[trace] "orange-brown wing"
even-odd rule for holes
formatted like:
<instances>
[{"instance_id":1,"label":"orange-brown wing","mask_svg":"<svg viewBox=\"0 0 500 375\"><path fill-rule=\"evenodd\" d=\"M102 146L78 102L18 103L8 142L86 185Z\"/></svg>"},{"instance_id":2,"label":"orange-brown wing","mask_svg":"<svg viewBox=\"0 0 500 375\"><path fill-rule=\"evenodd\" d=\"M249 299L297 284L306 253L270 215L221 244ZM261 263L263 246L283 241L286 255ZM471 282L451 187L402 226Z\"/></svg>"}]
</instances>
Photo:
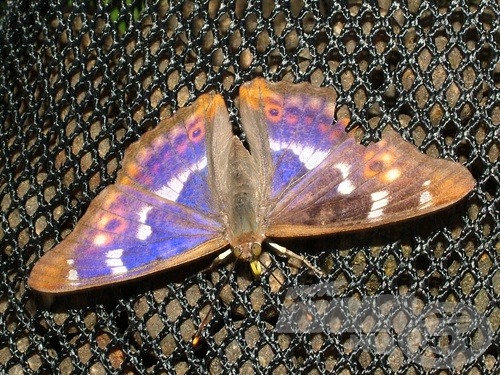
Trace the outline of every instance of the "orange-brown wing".
<instances>
[{"instance_id":1,"label":"orange-brown wing","mask_svg":"<svg viewBox=\"0 0 500 375\"><path fill-rule=\"evenodd\" d=\"M396 222L427 214L453 204L469 193L475 185L475 180L467 169L458 163L430 157L421 153L411 144L403 140L400 135L391 129L386 129L381 140L366 147L357 143L353 134L341 134L341 138L322 163L304 175L301 179L290 185L271 211L269 228L266 234L272 237L307 236L328 234L363 229Z\"/></svg>"}]
</instances>

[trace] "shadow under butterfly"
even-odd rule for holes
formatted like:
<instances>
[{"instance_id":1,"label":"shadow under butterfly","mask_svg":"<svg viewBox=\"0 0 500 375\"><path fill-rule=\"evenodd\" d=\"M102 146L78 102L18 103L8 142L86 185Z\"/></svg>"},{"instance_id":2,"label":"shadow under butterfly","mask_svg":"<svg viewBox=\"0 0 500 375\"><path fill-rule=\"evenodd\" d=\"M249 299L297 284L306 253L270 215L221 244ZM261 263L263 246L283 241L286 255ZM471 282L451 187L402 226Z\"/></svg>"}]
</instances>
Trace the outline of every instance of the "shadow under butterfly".
<instances>
[{"instance_id":1,"label":"shadow under butterfly","mask_svg":"<svg viewBox=\"0 0 500 375\"><path fill-rule=\"evenodd\" d=\"M216 252L222 252L215 260L221 262L232 253L236 258L249 262L255 276L261 273L259 258L263 242L280 254L299 258L312 269L317 270L303 258L272 242L281 238L317 236L364 229L404 220L439 210L463 198L476 185L472 175L459 163L427 157L391 129L386 129L380 141L367 146L359 145L352 132L345 132L347 121L334 121L335 99L333 89L313 87L309 84L274 83L258 78L240 88L240 109L241 121L250 152L234 134L223 98L217 94L206 94L140 138L126 153L116 183L104 189L93 201L71 234L36 263L28 281L29 286L38 291L51 294L73 292L130 280L182 265Z\"/></svg>"}]
</instances>

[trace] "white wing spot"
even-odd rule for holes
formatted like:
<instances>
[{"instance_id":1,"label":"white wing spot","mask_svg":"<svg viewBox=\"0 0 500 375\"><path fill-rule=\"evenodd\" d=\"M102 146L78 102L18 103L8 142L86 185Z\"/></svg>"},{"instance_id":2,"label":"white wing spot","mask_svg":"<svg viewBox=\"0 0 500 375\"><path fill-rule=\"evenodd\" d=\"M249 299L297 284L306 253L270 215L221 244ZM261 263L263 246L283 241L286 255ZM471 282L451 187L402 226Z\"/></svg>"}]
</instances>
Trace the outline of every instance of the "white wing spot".
<instances>
[{"instance_id":1,"label":"white wing spot","mask_svg":"<svg viewBox=\"0 0 500 375\"><path fill-rule=\"evenodd\" d=\"M70 280L74 281L79 279L79 277L78 272L74 269L70 269L68 273L68 280Z\"/></svg>"},{"instance_id":2,"label":"white wing spot","mask_svg":"<svg viewBox=\"0 0 500 375\"><path fill-rule=\"evenodd\" d=\"M328 155L328 151L316 150L308 148L307 147L308 152L310 149L312 152L311 154L307 156L307 160L302 160L306 158L302 155L298 158L304 163L305 167L309 170L311 170L315 168L325 160Z\"/></svg>"},{"instance_id":3,"label":"white wing spot","mask_svg":"<svg viewBox=\"0 0 500 375\"><path fill-rule=\"evenodd\" d=\"M99 234L94 238L93 243L98 246L102 246L108 243L109 239L109 236L106 234Z\"/></svg>"},{"instance_id":4,"label":"white wing spot","mask_svg":"<svg viewBox=\"0 0 500 375\"><path fill-rule=\"evenodd\" d=\"M373 202L371 209L373 211L375 211L384 208L388 203L388 199L386 198L384 198L377 201Z\"/></svg>"},{"instance_id":5,"label":"white wing spot","mask_svg":"<svg viewBox=\"0 0 500 375\"><path fill-rule=\"evenodd\" d=\"M372 204L370 212L368 215L368 219L373 219L382 216L383 212L383 208L388 205L388 191L384 190L383 191L379 191L371 194Z\"/></svg>"},{"instance_id":6,"label":"white wing spot","mask_svg":"<svg viewBox=\"0 0 500 375\"><path fill-rule=\"evenodd\" d=\"M119 274L123 273L127 271L127 268L125 267L121 258L123 254L124 249L114 249L106 252L106 258L105 262L107 266L111 269L112 274Z\"/></svg>"},{"instance_id":7,"label":"white wing spot","mask_svg":"<svg viewBox=\"0 0 500 375\"><path fill-rule=\"evenodd\" d=\"M74 264L74 259L67 259L66 261L69 266L75 265Z\"/></svg>"},{"instance_id":8,"label":"white wing spot","mask_svg":"<svg viewBox=\"0 0 500 375\"><path fill-rule=\"evenodd\" d=\"M349 166L343 163L337 163L339 164L335 164L334 167L335 168L342 174L342 178L345 179L347 178L349 174L350 168Z\"/></svg>"},{"instance_id":9,"label":"white wing spot","mask_svg":"<svg viewBox=\"0 0 500 375\"><path fill-rule=\"evenodd\" d=\"M386 198L388 195L388 191L384 190L383 191L379 191L371 194L371 198L373 202Z\"/></svg>"},{"instance_id":10,"label":"white wing spot","mask_svg":"<svg viewBox=\"0 0 500 375\"><path fill-rule=\"evenodd\" d=\"M431 180L427 180L421 185L424 187L426 187L430 185L431 184Z\"/></svg>"},{"instance_id":11,"label":"white wing spot","mask_svg":"<svg viewBox=\"0 0 500 375\"><path fill-rule=\"evenodd\" d=\"M167 186L169 186L178 195L182 189L186 180L191 172L191 171L187 170L178 175L174 178L169 181Z\"/></svg>"},{"instance_id":12,"label":"white wing spot","mask_svg":"<svg viewBox=\"0 0 500 375\"><path fill-rule=\"evenodd\" d=\"M150 226L142 224L139 224L138 229L136 234L138 239L143 240L145 240L151 236L152 230Z\"/></svg>"},{"instance_id":13,"label":"white wing spot","mask_svg":"<svg viewBox=\"0 0 500 375\"><path fill-rule=\"evenodd\" d=\"M306 146L303 146L301 150L299 156L299 158L305 165L311 157L312 157L316 150L314 148Z\"/></svg>"},{"instance_id":14,"label":"white wing spot","mask_svg":"<svg viewBox=\"0 0 500 375\"><path fill-rule=\"evenodd\" d=\"M121 259L119 258L107 258L106 261L106 265L111 268L120 267L124 266L123 265L123 263Z\"/></svg>"},{"instance_id":15,"label":"white wing spot","mask_svg":"<svg viewBox=\"0 0 500 375\"><path fill-rule=\"evenodd\" d=\"M162 197L173 201L177 201L183 188L185 183L188 179L191 174L195 171L199 171L203 169L207 166L207 159L208 158L204 157L198 161L176 176L174 177L163 186L155 192L157 194Z\"/></svg>"},{"instance_id":16,"label":"white wing spot","mask_svg":"<svg viewBox=\"0 0 500 375\"><path fill-rule=\"evenodd\" d=\"M305 148L307 148L308 147L302 144L291 143L289 147L294 153L296 155L300 157L300 156Z\"/></svg>"},{"instance_id":17,"label":"white wing spot","mask_svg":"<svg viewBox=\"0 0 500 375\"><path fill-rule=\"evenodd\" d=\"M279 151L283 148L281 148L281 143L274 140L275 139L270 139L269 142L271 150L275 151Z\"/></svg>"},{"instance_id":18,"label":"white wing spot","mask_svg":"<svg viewBox=\"0 0 500 375\"><path fill-rule=\"evenodd\" d=\"M207 165L208 164L207 159L208 158L204 157L196 164L196 170L199 171L204 169Z\"/></svg>"},{"instance_id":19,"label":"white wing spot","mask_svg":"<svg viewBox=\"0 0 500 375\"><path fill-rule=\"evenodd\" d=\"M179 193L176 192L171 189L168 185L164 185L163 187L156 191L154 192L158 195L164 198L172 201L176 201L179 196Z\"/></svg>"},{"instance_id":20,"label":"white wing spot","mask_svg":"<svg viewBox=\"0 0 500 375\"><path fill-rule=\"evenodd\" d=\"M279 141L273 140L275 139L270 139L269 142L271 150L276 151L281 151L287 149L291 151L295 154L308 170L311 170L317 167L328 155L329 151L322 150L311 147L301 144L296 143L284 144Z\"/></svg>"},{"instance_id":21,"label":"white wing spot","mask_svg":"<svg viewBox=\"0 0 500 375\"><path fill-rule=\"evenodd\" d=\"M379 217L382 216L383 212L383 210L381 209L377 209L379 210L371 211L369 212L368 217L370 219L374 219Z\"/></svg>"},{"instance_id":22,"label":"white wing spot","mask_svg":"<svg viewBox=\"0 0 500 375\"><path fill-rule=\"evenodd\" d=\"M429 191L425 191L420 194L420 198L419 203L422 205L424 205L428 203L432 200L432 196L430 192Z\"/></svg>"},{"instance_id":23,"label":"white wing spot","mask_svg":"<svg viewBox=\"0 0 500 375\"><path fill-rule=\"evenodd\" d=\"M340 194L347 195L351 193L351 192L355 190L355 186L352 184L350 180L344 180L337 186L337 190Z\"/></svg>"},{"instance_id":24,"label":"white wing spot","mask_svg":"<svg viewBox=\"0 0 500 375\"><path fill-rule=\"evenodd\" d=\"M145 223L146 222L149 211L151 211L153 207L151 206L145 206L140 210L138 214L139 216L139 221L143 223Z\"/></svg>"},{"instance_id":25,"label":"white wing spot","mask_svg":"<svg viewBox=\"0 0 500 375\"><path fill-rule=\"evenodd\" d=\"M114 259L121 258L122 255L124 250L122 249L114 249L112 250L108 250L106 254L106 257L110 259Z\"/></svg>"},{"instance_id":26,"label":"white wing spot","mask_svg":"<svg viewBox=\"0 0 500 375\"><path fill-rule=\"evenodd\" d=\"M124 266L119 266L121 267L117 267L111 268L112 275L113 274L121 274L126 272L129 270Z\"/></svg>"},{"instance_id":27,"label":"white wing spot","mask_svg":"<svg viewBox=\"0 0 500 375\"><path fill-rule=\"evenodd\" d=\"M386 174L385 177L388 182L391 182L397 179L401 176L401 172L399 169L395 168L392 168L394 169L390 169Z\"/></svg>"}]
</instances>

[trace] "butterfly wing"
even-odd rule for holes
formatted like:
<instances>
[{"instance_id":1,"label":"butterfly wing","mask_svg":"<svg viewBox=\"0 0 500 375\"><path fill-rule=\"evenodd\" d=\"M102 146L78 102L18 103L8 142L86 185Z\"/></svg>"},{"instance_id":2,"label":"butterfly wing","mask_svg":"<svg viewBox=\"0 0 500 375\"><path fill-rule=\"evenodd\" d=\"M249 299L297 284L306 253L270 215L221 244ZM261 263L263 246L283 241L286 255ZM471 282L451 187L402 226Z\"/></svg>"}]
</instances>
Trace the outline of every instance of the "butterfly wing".
<instances>
[{"instance_id":1,"label":"butterfly wing","mask_svg":"<svg viewBox=\"0 0 500 375\"><path fill-rule=\"evenodd\" d=\"M179 110L176 115L142 137L127 150L116 183L106 188L94 199L74 230L64 241L42 257L35 265L29 279L29 285L34 289L49 293L70 292L128 280L180 265L218 250L227 245L224 230L224 219L210 190L206 153L207 135L214 131L214 122L225 123L230 127L227 111L220 96L204 95L189 107Z\"/></svg>"},{"instance_id":2,"label":"butterfly wing","mask_svg":"<svg viewBox=\"0 0 500 375\"><path fill-rule=\"evenodd\" d=\"M346 122L334 120L334 95L330 89L320 89L304 84L295 85L283 83L272 84L259 80L250 82L246 89L254 99L245 101L247 116L256 111L255 117L261 116L262 120L259 126L267 129L274 170L271 180L270 204L268 208L269 224L266 234L271 237L286 237L319 235L368 228L411 218L443 208L461 199L472 189L475 183L467 169L457 163L432 158L421 153L412 145L406 142L394 131L389 129L384 132L382 140L366 147L357 142L353 133L345 133Z\"/></svg>"},{"instance_id":3,"label":"butterfly wing","mask_svg":"<svg viewBox=\"0 0 500 375\"><path fill-rule=\"evenodd\" d=\"M287 189L286 193L272 210L271 217L272 224L267 235L276 237L288 236L292 233L303 236L316 235L369 228L408 219L435 211L451 205L469 193L475 183L473 178L466 168L457 163L432 158L419 152L414 146L406 142L392 128L384 132L382 140L366 147L359 145L351 134L315 169Z\"/></svg>"},{"instance_id":4,"label":"butterfly wing","mask_svg":"<svg viewBox=\"0 0 500 375\"><path fill-rule=\"evenodd\" d=\"M250 135L248 139L251 150L257 149L262 161L263 167L262 185L266 186L271 206L279 200L289 187L299 180L310 171L316 168L327 156L340 135L336 133L337 129L331 126L334 120L335 102L335 92L331 89L325 88L319 89L305 83L293 84L286 82L270 83L262 79L256 79L251 82L242 86L240 91L242 124L245 133Z\"/></svg>"},{"instance_id":5,"label":"butterfly wing","mask_svg":"<svg viewBox=\"0 0 500 375\"><path fill-rule=\"evenodd\" d=\"M186 206L202 212L210 216L219 214L219 210L216 200L208 190L209 186L209 168L207 168L207 154L208 138L213 138L210 134L220 129L216 125L222 123L231 128L227 111L223 99L220 95L206 94L197 99L191 106L179 110L175 116L142 136L139 141L131 145L123 162L123 168L116 182L127 184L131 181L137 185L163 198Z\"/></svg>"}]
</instances>

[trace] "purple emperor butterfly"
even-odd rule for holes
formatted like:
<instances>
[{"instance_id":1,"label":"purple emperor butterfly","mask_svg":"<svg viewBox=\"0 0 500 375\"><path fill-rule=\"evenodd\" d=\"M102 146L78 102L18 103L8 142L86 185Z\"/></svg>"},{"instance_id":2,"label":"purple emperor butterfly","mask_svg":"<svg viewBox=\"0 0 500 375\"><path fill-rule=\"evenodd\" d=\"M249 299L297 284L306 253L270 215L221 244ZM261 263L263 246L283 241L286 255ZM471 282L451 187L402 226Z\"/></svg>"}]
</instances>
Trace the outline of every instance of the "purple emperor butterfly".
<instances>
[{"instance_id":1,"label":"purple emperor butterfly","mask_svg":"<svg viewBox=\"0 0 500 375\"><path fill-rule=\"evenodd\" d=\"M116 182L102 191L92 202L72 233L35 265L28 283L35 290L50 293L72 292L129 280L182 265L229 247L236 257L249 262L255 275L260 273L259 255L264 241L283 254L294 254L267 239L315 236L363 229L416 217L445 207L461 199L474 187L475 182L468 170L458 163L432 158L421 153L390 128L385 131L381 140L366 147L358 144L353 134L345 131L346 122L334 120L335 101L333 89L313 87L309 84L270 83L262 79L256 79L242 86L240 93L240 116L249 151L233 133L225 103L220 95L206 94L146 134L127 151Z\"/></svg>"}]
</instances>

